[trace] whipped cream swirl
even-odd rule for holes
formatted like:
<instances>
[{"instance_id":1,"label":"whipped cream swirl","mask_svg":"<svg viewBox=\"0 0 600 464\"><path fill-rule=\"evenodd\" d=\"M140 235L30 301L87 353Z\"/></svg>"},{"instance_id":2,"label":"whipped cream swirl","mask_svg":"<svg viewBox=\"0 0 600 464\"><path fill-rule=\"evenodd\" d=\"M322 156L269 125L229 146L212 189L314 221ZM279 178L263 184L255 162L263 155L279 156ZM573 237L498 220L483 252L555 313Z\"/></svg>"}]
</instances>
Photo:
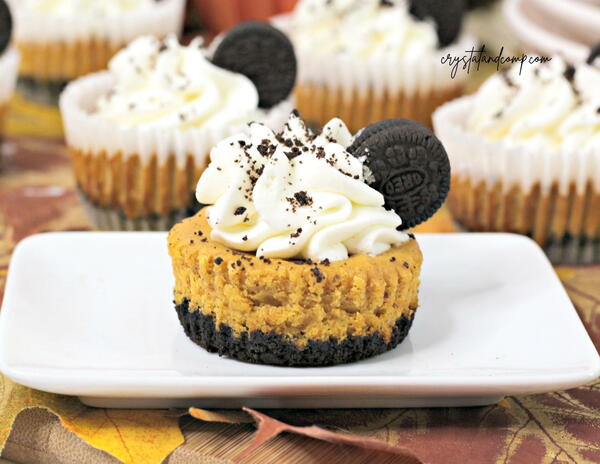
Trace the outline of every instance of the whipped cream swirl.
<instances>
[{"instance_id":1,"label":"whipped cream swirl","mask_svg":"<svg viewBox=\"0 0 600 464\"><path fill-rule=\"evenodd\" d=\"M364 183L364 162L346 152L353 139L341 119L333 119L323 129L321 135L315 136L294 112L280 134L276 134L262 124L251 123L247 132L225 139L212 150L210 164L199 180L196 195L199 202L210 205L208 220L212 230L212 239L237 250L251 252L266 258L297 258L336 261L343 260L354 254L378 255L407 240L409 236L395 229L403 223L397 214L384 208L384 196Z\"/></svg>"},{"instance_id":2,"label":"whipped cream swirl","mask_svg":"<svg viewBox=\"0 0 600 464\"><path fill-rule=\"evenodd\" d=\"M188 46L182 46L173 35L162 41L150 36L146 36L137 39L113 58L108 67L115 80L114 88L98 101L96 115L100 118L127 126L145 126L186 129L202 126L215 128L240 125L255 119L260 119L264 112L258 109L259 96L255 85L245 76L217 67L207 60L201 39L196 39Z\"/></svg>"},{"instance_id":3,"label":"whipped cream swirl","mask_svg":"<svg viewBox=\"0 0 600 464\"><path fill-rule=\"evenodd\" d=\"M46 13L58 16L72 16L78 14L95 15L108 16L141 9L152 8L156 2L155 0L18 0L19 7Z\"/></svg>"},{"instance_id":4,"label":"whipped cream swirl","mask_svg":"<svg viewBox=\"0 0 600 464\"><path fill-rule=\"evenodd\" d=\"M295 45L320 53L328 53L347 54L358 57L385 56L397 56L418 57L438 51L438 41L436 27L432 21L420 21L410 14L407 0L301 0L294 13L293 22Z\"/></svg>"},{"instance_id":5,"label":"whipped cream swirl","mask_svg":"<svg viewBox=\"0 0 600 464\"><path fill-rule=\"evenodd\" d=\"M524 66L521 73L520 63L490 78L480 89L474 98L466 128L494 140L502 140L510 146L527 144L531 148L554 151L558 149L577 150L584 150L592 146L600 147L600 69L597 64L591 65L583 63L571 69L560 57L556 56L548 63Z\"/></svg>"}]
</instances>

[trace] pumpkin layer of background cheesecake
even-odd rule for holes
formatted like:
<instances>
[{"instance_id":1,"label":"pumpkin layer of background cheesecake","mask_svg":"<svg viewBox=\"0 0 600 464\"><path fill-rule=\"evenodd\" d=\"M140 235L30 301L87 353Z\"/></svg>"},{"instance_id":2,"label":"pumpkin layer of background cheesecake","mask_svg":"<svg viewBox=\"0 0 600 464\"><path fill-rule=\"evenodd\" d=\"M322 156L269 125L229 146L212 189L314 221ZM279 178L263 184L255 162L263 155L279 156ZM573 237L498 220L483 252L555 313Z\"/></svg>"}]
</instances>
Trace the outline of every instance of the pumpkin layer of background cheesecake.
<instances>
[{"instance_id":1,"label":"pumpkin layer of background cheesecake","mask_svg":"<svg viewBox=\"0 0 600 464\"><path fill-rule=\"evenodd\" d=\"M422 257L417 241L412 239L375 257L359 254L342 261L319 263L295 260L260 258L253 254L237 251L209 239L211 231L205 210L175 226L169 235L169 251L172 257L176 281L175 301L180 312L201 313L190 319L183 313L183 319L200 321L200 314L210 317L217 331L229 327L231 338L239 338L256 332L281 336L280 340L292 343L298 349L296 363L300 364L318 361L301 355L301 351L308 348L311 342L339 343L349 338L366 337L361 343L374 343L373 350L386 351L388 345L398 341L398 330L408 330L418 304L419 275ZM215 351L224 351L216 336L209 348ZM334 361L335 355L331 353L332 358L321 360L326 364ZM355 360L363 357L357 352L352 354Z\"/></svg>"}]
</instances>

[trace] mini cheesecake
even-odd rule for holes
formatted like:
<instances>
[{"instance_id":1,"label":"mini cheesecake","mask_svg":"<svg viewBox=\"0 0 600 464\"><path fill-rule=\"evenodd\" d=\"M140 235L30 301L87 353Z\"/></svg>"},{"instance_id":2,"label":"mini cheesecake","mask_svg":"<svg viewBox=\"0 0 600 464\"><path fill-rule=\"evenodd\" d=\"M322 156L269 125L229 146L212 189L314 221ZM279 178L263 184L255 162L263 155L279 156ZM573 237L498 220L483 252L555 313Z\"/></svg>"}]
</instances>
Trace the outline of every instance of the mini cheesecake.
<instances>
[{"instance_id":1,"label":"mini cheesecake","mask_svg":"<svg viewBox=\"0 0 600 464\"><path fill-rule=\"evenodd\" d=\"M340 119L334 118L317 135L310 130L295 111L277 134L262 124L252 122L246 131L219 142L211 152L211 162L198 181L196 199L207 207L172 228L167 242L175 276L174 298L178 316L188 338L208 351L246 362L290 366L324 366L352 362L378 355L396 347L407 337L417 310L422 254L415 237L406 230L430 217L439 207L448 193L450 175L447 154L432 132L416 122L390 119L367 127L354 137Z\"/></svg>"},{"instance_id":2,"label":"mini cheesecake","mask_svg":"<svg viewBox=\"0 0 600 464\"><path fill-rule=\"evenodd\" d=\"M176 225L169 234L169 247L175 278L175 302L179 319L188 337L206 350L248 362L292 366L320 366L352 362L379 354L394 348L405 338L412 324L418 304L418 292L422 255L417 241L413 238L377 256L355 255L343 261L314 263L304 260L258 258L255 254L237 251L210 239L211 228L207 221L207 208L195 215Z\"/></svg>"}]
</instances>

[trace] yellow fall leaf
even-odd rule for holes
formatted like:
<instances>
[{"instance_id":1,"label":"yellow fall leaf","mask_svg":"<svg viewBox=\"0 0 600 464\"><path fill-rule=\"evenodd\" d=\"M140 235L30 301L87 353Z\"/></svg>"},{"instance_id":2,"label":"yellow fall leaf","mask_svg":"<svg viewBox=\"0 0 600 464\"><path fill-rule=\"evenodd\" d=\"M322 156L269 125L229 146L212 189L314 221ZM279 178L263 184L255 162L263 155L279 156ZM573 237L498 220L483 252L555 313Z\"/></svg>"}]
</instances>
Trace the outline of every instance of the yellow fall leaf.
<instances>
[{"instance_id":1,"label":"yellow fall leaf","mask_svg":"<svg viewBox=\"0 0 600 464\"><path fill-rule=\"evenodd\" d=\"M556 267L555 270L560 280L564 282L574 279L577 274L576 270L574 268L562 267Z\"/></svg>"},{"instance_id":2,"label":"yellow fall leaf","mask_svg":"<svg viewBox=\"0 0 600 464\"><path fill-rule=\"evenodd\" d=\"M83 405L77 398L47 393L35 390L19 385L0 374L0 453L6 442L15 420L20 413L26 409L39 407L45 409L58 416L64 426L92 446L108 453L127 464L159 464L174 450L184 442L184 438L179 427L179 418L183 412L156 410L110 410L89 408Z\"/></svg>"},{"instance_id":3,"label":"yellow fall leaf","mask_svg":"<svg viewBox=\"0 0 600 464\"><path fill-rule=\"evenodd\" d=\"M6 133L12 136L36 136L59 137L63 135L62 121L58 107L41 104L26 100L19 93L15 93L10 104L10 109L5 127Z\"/></svg>"},{"instance_id":4,"label":"yellow fall leaf","mask_svg":"<svg viewBox=\"0 0 600 464\"><path fill-rule=\"evenodd\" d=\"M86 408L75 398L51 394L31 389L17 384L0 374L0 452L1 452L9 436L14 422L19 414L26 409L40 407L48 410L59 416L62 415L75 416L83 412Z\"/></svg>"},{"instance_id":5,"label":"yellow fall leaf","mask_svg":"<svg viewBox=\"0 0 600 464\"><path fill-rule=\"evenodd\" d=\"M172 451L183 443L184 439L179 427L178 421L181 414L172 411L158 410L115 410L86 408L83 413L70 417L61 417L61 423L69 430L96 448L103 450L114 456L127 464L160 464Z\"/></svg>"}]
</instances>

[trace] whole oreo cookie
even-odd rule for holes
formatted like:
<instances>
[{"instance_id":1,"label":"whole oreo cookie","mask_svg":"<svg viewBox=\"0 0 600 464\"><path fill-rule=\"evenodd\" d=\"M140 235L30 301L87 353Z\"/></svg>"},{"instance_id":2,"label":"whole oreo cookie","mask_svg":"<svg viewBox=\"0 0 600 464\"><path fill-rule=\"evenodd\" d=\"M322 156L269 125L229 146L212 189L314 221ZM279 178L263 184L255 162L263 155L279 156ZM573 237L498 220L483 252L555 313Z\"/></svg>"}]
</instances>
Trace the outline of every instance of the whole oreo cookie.
<instances>
[{"instance_id":1,"label":"whole oreo cookie","mask_svg":"<svg viewBox=\"0 0 600 464\"><path fill-rule=\"evenodd\" d=\"M8 46L11 40L13 25L12 16L9 8L5 0L0 0L0 55L4 52Z\"/></svg>"},{"instance_id":2,"label":"whole oreo cookie","mask_svg":"<svg viewBox=\"0 0 600 464\"><path fill-rule=\"evenodd\" d=\"M600 42L594 46L592 47L589 55L587 60L587 64L592 65L599 56L600 58Z\"/></svg>"},{"instance_id":3,"label":"whole oreo cookie","mask_svg":"<svg viewBox=\"0 0 600 464\"><path fill-rule=\"evenodd\" d=\"M432 18L436 24L440 47L446 47L455 41L459 36L462 28L463 18L466 9L465 0L410 0L410 13L418 19L423 20L428 18Z\"/></svg>"},{"instance_id":4,"label":"whole oreo cookie","mask_svg":"<svg viewBox=\"0 0 600 464\"><path fill-rule=\"evenodd\" d=\"M214 52L212 61L215 65L246 76L255 84L259 95L259 107L264 108L270 108L287 98L293 90L296 79L297 69L297 62L292 43L281 31L265 23L254 21L248 21L238 25L228 31Z\"/></svg>"},{"instance_id":5,"label":"whole oreo cookie","mask_svg":"<svg viewBox=\"0 0 600 464\"><path fill-rule=\"evenodd\" d=\"M403 219L402 229L408 229L423 222L432 216L442 205L449 191L451 181L449 160L443 145L429 129L417 122L400 119L392 119L370 125L359 133L348 151L357 157L365 156L365 164L372 173L372 178L368 179L368 184L384 195L386 208L394 210Z\"/></svg>"}]
</instances>

